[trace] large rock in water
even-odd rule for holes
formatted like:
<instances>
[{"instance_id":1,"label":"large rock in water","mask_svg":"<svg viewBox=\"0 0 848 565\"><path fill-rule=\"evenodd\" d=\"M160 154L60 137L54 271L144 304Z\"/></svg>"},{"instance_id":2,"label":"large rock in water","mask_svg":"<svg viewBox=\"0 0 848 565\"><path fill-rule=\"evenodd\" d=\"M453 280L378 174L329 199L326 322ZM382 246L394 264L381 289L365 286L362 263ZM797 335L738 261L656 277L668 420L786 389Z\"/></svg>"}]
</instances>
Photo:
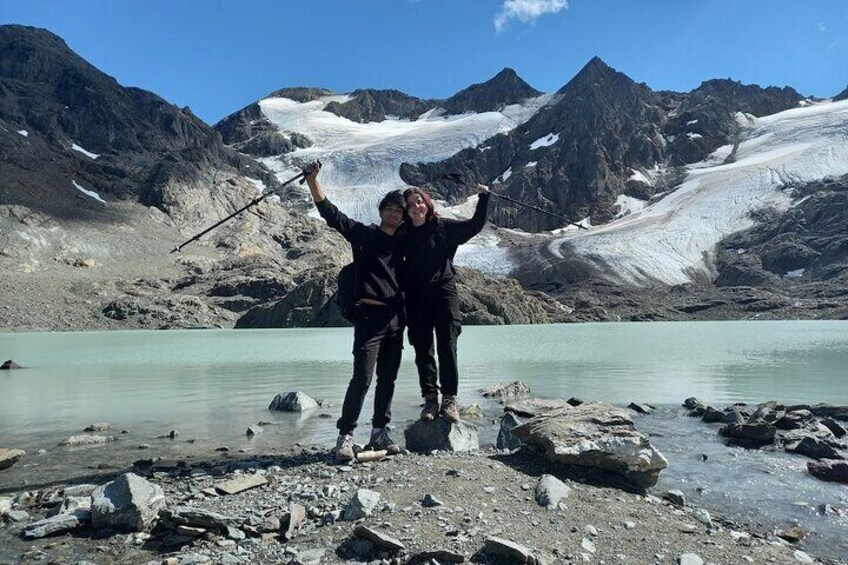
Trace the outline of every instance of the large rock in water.
<instances>
[{"instance_id":1,"label":"large rock in water","mask_svg":"<svg viewBox=\"0 0 848 565\"><path fill-rule=\"evenodd\" d=\"M412 452L425 453L435 450L449 451L453 452L474 450L479 448L478 436L476 428L468 423L460 422L452 423L442 417L438 417L434 421L430 422L419 420L410 425L405 431L406 448Z\"/></svg>"},{"instance_id":2,"label":"large rock in water","mask_svg":"<svg viewBox=\"0 0 848 565\"><path fill-rule=\"evenodd\" d=\"M848 461L842 460L833 460L825 459L820 461L809 462L807 465L809 473L818 478L825 481L836 482L848 484Z\"/></svg>"},{"instance_id":3,"label":"large rock in water","mask_svg":"<svg viewBox=\"0 0 848 565\"><path fill-rule=\"evenodd\" d=\"M0 448L0 470L6 469L11 467L21 459L27 452L18 449Z\"/></svg>"},{"instance_id":4,"label":"large rock in water","mask_svg":"<svg viewBox=\"0 0 848 565\"><path fill-rule=\"evenodd\" d=\"M543 448L547 460L589 470L594 469L622 477L629 484L641 489L655 485L660 471L668 466L667 460L650 442L647 437L637 431L632 420L627 412L602 402L589 402L575 407L559 409L540 415L513 430L513 434L526 444Z\"/></svg>"},{"instance_id":5,"label":"large rock in water","mask_svg":"<svg viewBox=\"0 0 848 565\"><path fill-rule=\"evenodd\" d=\"M293 412L303 412L315 409L319 407L318 403L315 400L301 392L290 392L283 394L277 394L267 409L271 410Z\"/></svg>"},{"instance_id":6,"label":"large rock in water","mask_svg":"<svg viewBox=\"0 0 848 565\"><path fill-rule=\"evenodd\" d=\"M139 476L132 473L127 473L96 489L92 494L92 527L97 528L111 528L128 531L142 531L147 529L157 518L161 509L165 506L165 497L161 488Z\"/></svg>"}]
</instances>

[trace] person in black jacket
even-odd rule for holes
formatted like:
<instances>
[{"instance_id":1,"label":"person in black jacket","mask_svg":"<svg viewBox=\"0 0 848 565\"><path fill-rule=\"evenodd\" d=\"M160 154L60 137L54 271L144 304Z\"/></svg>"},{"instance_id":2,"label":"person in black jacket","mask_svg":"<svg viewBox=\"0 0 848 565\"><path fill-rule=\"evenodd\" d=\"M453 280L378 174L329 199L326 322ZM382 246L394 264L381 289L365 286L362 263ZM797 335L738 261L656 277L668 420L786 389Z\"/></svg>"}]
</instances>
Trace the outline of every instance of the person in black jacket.
<instances>
[{"instance_id":1,"label":"person in black jacket","mask_svg":"<svg viewBox=\"0 0 848 565\"><path fill-rule=\"evenodd\" d=\"M317 181L320 163L313 163L304 170L309 172L306 178L313 199L320 214L330 227L334 228L352 245L354 258L354 275L357 299L354 318L353 375L348 386L337 426L339 433L335 454L337 459L348 461L355 458L353 435L375 368L377 376L371 437L368 449L385 449L395 454L400 450L385 428L391 419L391 407L396 379L402 356L404 320L402 297L397 274L400 257L395 232L404 219L405 203L399 190L388 193L379 204L380 224L367 226L346 216L326 198Z\"/></svg>"},{"instance_id":2,"label":"person in black jacket","mask_svg":"<svg viewBox=\"0 0 848 565\"><path fill-rule=\"evenodd\" d=\"M489 193L488 186L477 184L478 202L473 218L461 221L438 218L429 195L419 188L409 188L404 193L407 211L407 218L399 236L404 262L403 281L410 342L414 348L424 406L421 415L421 420L432 421L439 412L447 419L454 422L459 421L459 413L456 399L458 388L457 339L461 332L459 302L453 259L458 246L468 241L481 231L486 222ZM434 355L434 332L435 336L435 351L438 355L438 384L436 359ZM438 399L440 389L442 393L441 408Z\"/></svg>"}]
</instances>

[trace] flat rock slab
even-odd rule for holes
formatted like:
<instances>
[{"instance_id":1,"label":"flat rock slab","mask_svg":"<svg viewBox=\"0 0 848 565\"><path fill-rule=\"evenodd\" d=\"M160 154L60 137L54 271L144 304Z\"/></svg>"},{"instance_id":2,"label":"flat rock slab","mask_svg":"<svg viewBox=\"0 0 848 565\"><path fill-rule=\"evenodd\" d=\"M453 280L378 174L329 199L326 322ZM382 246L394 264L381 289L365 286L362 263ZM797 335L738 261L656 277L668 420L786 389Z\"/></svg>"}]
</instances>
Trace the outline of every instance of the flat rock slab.
<instances>
[{"instance_id":1,"label":"flat rock slab","mask_svg":"<svg viewBox=\"0 0 848 565\"><path fill-rule=\"evenodd\" d=\"M496 398L503 399L530 394L530 389L528 385L518 380L508 383L502 383L480 391L484 397L491 398Z\"/></svg>"},{"instance_id":2,"label":"flat rock slab","mask_svg":"<svg viewBox=\"0 0 848 565\"><path fill-rule=\"evenodd\" d=\"M214 529L225 532L228 531L229 525L232 520L227 516L208 510L187 506L175 506L167 508L163 512L163 522L173 528L179 526L198 527L208 529Z\"/></svg>"},{"instance_id":3,"label":"flat rock slab","mask_svg":"<svg viewBox=\"0 0 848 565\"><path fill-rule=\"evenodd\" d=\"M603 402L589 402L576 407L557 410L541 415L512 430L512 434L528 445L541 447L547 460L588 470L595 469L618 476L631 485L641 489L656 485L660 471L668 466L666 458L652 445L647 437L637 431L628 412Z\"/></svg>"},{"instance_id":4,"label":"flat rock slab","mask_svg":"<svg viewBox=\"0 0 848 565\"><path fill-rule=\"evenodd\" d=\"M528 548L520 544L504 539L493 536L489 536L484 543L484 552L490 555L505 558L511 563L519 563L531 565L546 565L546 562L536 555Z\"/></svg>"},{"instance_id":5,"label":"flat rock slab","mask_svg":"<svg viewBox=\"0 0 848 565\"><path fill-rule=\"evenodd\" d=\"M223 494L233 495L256 487L262 486L267 484L267 480L263 475L257 474L249 474L240 476L228 481L215 485L216 490Z\"/></svg>"},{"instance_id":6,"label":"flat rock slab","mask_svg":"<svg viewBox=\"0 0 848 565\"><path fill-rule=\"evenodd\" d=\"M395 538L367 526L360 524L354 530L354 534L358 537L369 540L377 547L383 550L394 552L405 550L404 544Z\"/></svg>"},{"instance_id":7,"label":"flat rock slab","mask_svg":"<svg viewBox=\"0 0 848 565\"><path fill-rule=\"evenodd\" d=\"M72 436L62 441L59 445L64 446L78 446L101 445L117 440L114 436L107 436L87 435L84 434Z\"/></svg>"},{"instance_id":8,"label":"flat rock slab","mask_svg":"<svg viewBox=\"0 0 848 565\"><path fill-rule=\"evenodd\" d=\"M528 398L520 400L511 401L504 407L504 411L513 413L524 418L530 418L559 409L567 408L573 406L563 399L552 399Z\"/></svg>"},{"instance_id":9,"label":"flat rock slab","mask_svg":"<svg viewBox=\"0 0 848 565\"><path fill-rule=\"evenodd\" d=\"M26 453L25 451L18 449L0 448L0 470L6 469L11 467L19 461Z\"/></svg>"},{"instance_id":10,"label":"flat rock slab","mask_svg":"<svg viewBox=\"0 0 848 565\"><path fill-rule=\"evenodd\" d=\"M410 425L404 432L407 450L419 453L428 453L435 450L455 452L475 450L479 448L479 441L476 427L462 421L453 423L439 416L432 423L419 420Z\"/></svg>"},{"instance_id":11,"label":"flat rock slab","mask_svg":"<svg viewBox=\"0 0 848 565\"><path fill-rule=\"evenodd\" d=\"M81 510L75 512L66 514L61 514L35 522L26 526L21 533L21 537L25 539L39 539L51 535L71 531L78 528L86 523L90 520L91 516L90 512Z\"/></svg>"}]
</instances>

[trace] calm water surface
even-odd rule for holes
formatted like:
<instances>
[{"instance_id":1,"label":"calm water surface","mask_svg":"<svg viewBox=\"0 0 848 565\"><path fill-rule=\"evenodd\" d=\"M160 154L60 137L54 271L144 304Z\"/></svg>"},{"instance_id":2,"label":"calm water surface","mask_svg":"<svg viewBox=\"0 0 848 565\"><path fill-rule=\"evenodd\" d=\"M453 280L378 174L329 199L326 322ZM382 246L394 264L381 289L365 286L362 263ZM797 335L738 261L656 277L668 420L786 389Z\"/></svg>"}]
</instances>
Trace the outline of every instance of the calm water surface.
<instances>
[{"instance_id":1,"label":"calm water surface","mask_svg":"<svg viewBox=\"0 0 848 565\"><path fill-rule=\"evenodd\" d=\"M253 452L268 452L297 442L331 444L336 434L334 425L351 369L351 329L276 330L152 331L0 334L0 359L13 359L27 369L0 373L0 445L25 449L29 455L17 466L0 474L0 489L82 475L104 462L121 465L142 457L191 455L208 457L221 445ZM787 403L848 403L848 322L730 322L597 324L489 327L465 327L460 342L460 403L480 402L489 417L496 418L500 410L480 397L478 389L517 378L528 384L536 396L606 400L613 403L646 402L662 406L659 415L636 420L671 461L659 487L701 491L702 504L743 512L753 504L772 504L779 520L809 520L822 529L813 507L819 503L847 505L845 488L821 483L806 476L804 458L731 449L722 446L714 428L684 417L678 407L685 397L696 396L715 405L775 399ZM418 414L420 400L411 347L407 346L396 393L394 422L400 430ZM266 408L275 394L297 389L331 404L311 417L268 412ZM57 447L59 441L98 421L110 422L117 431L129 431L107 447L73 448ZM848 538L848 521L831 520L836 526L826 545L833 549ZM244 437L245 428L262 420L276 423L252 441ZM481 435L482 441L494 441L495 426L486 426ZM181 433L176 440L156 439L174 428ZM370 396L361 421L370 419ZM705 465L693 450L711 456ZM357 439L364 442L367 425L363 425Z\"/></svg>"}]
</instances>

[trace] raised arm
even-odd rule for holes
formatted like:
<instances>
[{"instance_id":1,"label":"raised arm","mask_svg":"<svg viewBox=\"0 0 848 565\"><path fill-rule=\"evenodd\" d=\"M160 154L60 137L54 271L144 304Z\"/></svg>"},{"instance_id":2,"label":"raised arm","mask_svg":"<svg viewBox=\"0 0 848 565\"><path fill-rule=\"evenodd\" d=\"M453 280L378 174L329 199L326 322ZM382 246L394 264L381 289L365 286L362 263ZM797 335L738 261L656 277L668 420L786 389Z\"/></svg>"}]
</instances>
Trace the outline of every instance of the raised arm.
<instances>
[{"instance_id":1,"label":"raised arm","mask_svg":"<svg viewBox=\"0 0 848 565\"><path fill-rule=\"evenodd\" d=\"M465 243L479 233L484 226L487 218L488 206L490 195L488 187L478 183L478 201L473 217L467 220L457 221L445 221L445 230L449 243L453 246L457 246Z\"/></svg>"},{"instance_id":2,"label":"raised arm","mask_svg":"<svg viewBox=\"0 0 848 565\"><path fill-rule=\"evenodd\" d=\"M327 199L320 186L317 180L317 175L321 168L319 163L315 162L307 166L304 170L309 172L306 177L307 183L314 202L319 213L329 226L337 231L350 242L355 243L364 226L364 225L351 219L344 214L333 204Z\"/></svg>"}]
</instances>

